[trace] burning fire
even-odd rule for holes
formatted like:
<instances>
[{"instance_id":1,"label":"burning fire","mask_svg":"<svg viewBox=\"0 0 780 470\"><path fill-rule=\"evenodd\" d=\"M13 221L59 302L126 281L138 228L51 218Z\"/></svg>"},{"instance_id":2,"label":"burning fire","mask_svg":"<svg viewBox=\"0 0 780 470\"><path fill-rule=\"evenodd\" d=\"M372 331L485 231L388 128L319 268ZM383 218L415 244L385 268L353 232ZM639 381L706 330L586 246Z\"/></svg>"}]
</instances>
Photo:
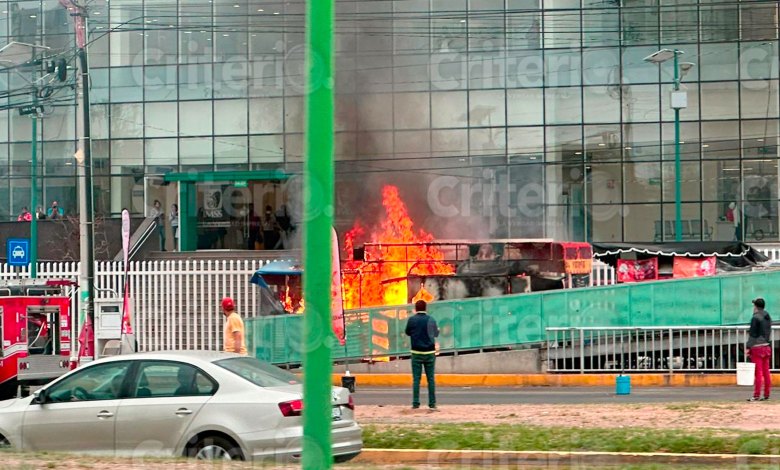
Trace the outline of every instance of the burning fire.
<instances>
[{"instance_id":1,"label":"burning fire","mask_svg":"<svg viewBox=\"0 0 780 470\"><path fill-rule=\"evenodd\" d=\"M433 235L421 229L415 231L414 224L400 195L397 187L388 185L382 188L382 201L385 211L385 217L380 226L367 235L367 231L358 221L345 236L345 250L350 258L357 239L382 245L365 254L368 261L356 260L345 262L342 272L344 296L344 305L346 309L385 305L400 305L408 302L406 277L410 274L454 274L455 270L454 266L444 262L444 255L438 248L422 244L434 240Z\"/></svg>"},{"instance_id":2,"label":"burning fire","mask_svg":"<svg viewBox=\"0 0 780 470\"><path fill-rule=\"evenodd\" d=\"M286 284L282 303L285 311L293 313L303 313L304 309L304 300L302 297L296 300L290 292L290 286Z\"/></svg>"}]
</instances>

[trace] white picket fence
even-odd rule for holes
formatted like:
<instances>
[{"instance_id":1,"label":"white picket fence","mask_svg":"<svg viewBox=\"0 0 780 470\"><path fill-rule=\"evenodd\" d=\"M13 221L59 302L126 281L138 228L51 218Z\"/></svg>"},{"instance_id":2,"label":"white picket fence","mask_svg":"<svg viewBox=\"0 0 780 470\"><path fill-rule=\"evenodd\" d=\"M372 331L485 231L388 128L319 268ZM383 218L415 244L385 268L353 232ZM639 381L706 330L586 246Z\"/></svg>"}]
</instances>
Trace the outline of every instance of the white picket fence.
<instances>
[{"instance_id":1,"label":"white picket fence","mask_svg":"<svg viewBox=\"0 0 780 470\"><path fill-rule=\"evenodd\" d=\"M252 274L270 260L163 260L131 262L127 273L131 292L133 321L140 351L179 349L199 349L216 350L222 346L220 299L230 295L236 301L237 309L242 315L251 317L257 312L259 303L258 288L249 282ZM97 262L95 272L95 299L120 298L125 274L122 262ZM57 263L39 263L37 276L42 279L70 279L78 282L79 262L61 262ZM616 284L615 270L607 264L594 260L591 279L594 286ZM0 264L0 279L29 278L28 270ZM758 248L760 252L774 260L780 260L780 246ZM72 297L72 311L79 312L78 296L75 292Z\"/></svg>"},{"instance_id":2,"label":"white picket fence","mask_svg":"<svg viewBox=\"0 0 780 470\"><path fill-rule=\"evenodd\" d=\"M609 265L598 260L594 259L592 264L591 279L591 286L599 286L612 285L616 283L616 272L614 268Z\"/></svg>"}]
</instances>

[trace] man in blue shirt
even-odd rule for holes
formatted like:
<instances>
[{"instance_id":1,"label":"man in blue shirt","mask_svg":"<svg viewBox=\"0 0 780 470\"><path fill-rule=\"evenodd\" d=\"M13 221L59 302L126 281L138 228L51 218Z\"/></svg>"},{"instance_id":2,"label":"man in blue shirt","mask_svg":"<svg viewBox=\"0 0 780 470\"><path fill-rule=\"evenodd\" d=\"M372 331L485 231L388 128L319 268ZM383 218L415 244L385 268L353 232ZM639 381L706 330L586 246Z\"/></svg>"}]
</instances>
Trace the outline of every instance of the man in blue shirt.
<instances>
[{"instance_id":1,"label":"man in blue shirt","mask_svg":"<svg viewBox=\"0 0 780 470\"><path fill-rule=\"evenodd\" d=\"M422 369L425 369L428 388L428 405L430 410L437 410L435 394L435 380L434 376L436 349L435 339L440 334L435 320L426 313L427 303L423 300L418 300L415 304L415 314L408 319L405 332L411 339L411 363L413 379L413 392L412 409L420 408L419 392Z\"/></svg>"},{"instance_id":2,"label":"man in blue shirt","mask_svg":"<svg viewBox=\"0 0 780 470\"><path fill-rule=\"evenodd\" d=\"M47 218L52 219L59 219L63 217L64 213L62 209L58 205L58 203L55 199L47 211Z\"/></svg>"}]
</instances>

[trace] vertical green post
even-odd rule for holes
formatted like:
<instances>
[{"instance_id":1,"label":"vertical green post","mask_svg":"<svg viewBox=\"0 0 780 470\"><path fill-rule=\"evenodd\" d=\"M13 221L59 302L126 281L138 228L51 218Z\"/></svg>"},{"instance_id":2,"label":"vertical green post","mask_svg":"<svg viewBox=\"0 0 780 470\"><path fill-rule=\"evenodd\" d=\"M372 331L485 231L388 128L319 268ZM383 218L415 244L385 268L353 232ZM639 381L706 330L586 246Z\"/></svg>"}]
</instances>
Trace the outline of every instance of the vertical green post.
<instances>
[{"instance_id":1,"label":"vertical green post","mask_svg":"<svg viewBox=\"0 0 780 470\"><path fill-rule=\"evenodd\" d=\"M37 110L32 115L32 130L31 153L31 197L30 202L31 206L29 209L32 215L30 230L30 278L37 278L37 256L38 244L37 221L37 128ZM36 105L36 99L33 104Z\"/></svg>"},{"instance_id":2,"label":"vertical green post","mask_svg":"<svg viewBox=\"0 0 780 470\"><path fill-rule=\"evenodd\" d=\"M307 0L306 21L306 57L307 87L305 111L304 214L303 234L304 244L304 275L303 280L305 308L303 373L304 379L304 410L303 415L304 435L302 468L309 470L332 469L331 426L332 415L331 384L332 365L331 350L335 340L331 325L331 242L334 207L334 59L333 54L334 0Z\"/></svg>"},{"instance_id":3,"label":"vertical green post","mask_svg":"<svg viewBox=\"0 0 780 470\"><path fill-rule=\"evenodd\" d=\"M681 171L680 148L680 108L674 108L675 118L675 184L675 241L682 241L681 198ZM680 87L679 60L678 58L681 51L674 49L674 91L679 91Z\"/></svg>"},{"instance_id":4,"label":"vertical green post","mask_svg":"<svg viewBox=\"0 0 780 470\"><path fill-rule=\"evenodd\" d=\"M198 221L197 218L196 183L193 182L179 181L179 211L180 251L197 251L197 225Z\"/></svg>"}]
</instances>

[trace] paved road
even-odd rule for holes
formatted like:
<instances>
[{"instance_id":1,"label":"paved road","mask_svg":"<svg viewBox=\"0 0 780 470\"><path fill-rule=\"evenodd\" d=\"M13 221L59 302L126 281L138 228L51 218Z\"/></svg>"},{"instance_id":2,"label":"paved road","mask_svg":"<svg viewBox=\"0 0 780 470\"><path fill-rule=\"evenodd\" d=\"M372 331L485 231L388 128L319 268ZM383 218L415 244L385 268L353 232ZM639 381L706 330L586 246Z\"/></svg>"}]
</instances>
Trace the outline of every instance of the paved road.
<instances>
[{"instance_id":1,"label":"paved road","mask_svg":"<svg viewBox=\"0 0 780 470\"><path fill-rule=\"evenodd\" d=\"M751 395L752 391L750 387L734 387L673 387L659 388L633 387L630 395L616 396L614 387L553 387L495 388L441 387L437 389L437 402L443 405L494 404L603 404L626 403L658 403L704 401L743 401ZM404 388L386 388L362 387L358 384L354 398L357 405L407 405L411 399L411 390ZM424 401L426 387L422 387L421 394Z\"/></svg>"}]
</instances>

